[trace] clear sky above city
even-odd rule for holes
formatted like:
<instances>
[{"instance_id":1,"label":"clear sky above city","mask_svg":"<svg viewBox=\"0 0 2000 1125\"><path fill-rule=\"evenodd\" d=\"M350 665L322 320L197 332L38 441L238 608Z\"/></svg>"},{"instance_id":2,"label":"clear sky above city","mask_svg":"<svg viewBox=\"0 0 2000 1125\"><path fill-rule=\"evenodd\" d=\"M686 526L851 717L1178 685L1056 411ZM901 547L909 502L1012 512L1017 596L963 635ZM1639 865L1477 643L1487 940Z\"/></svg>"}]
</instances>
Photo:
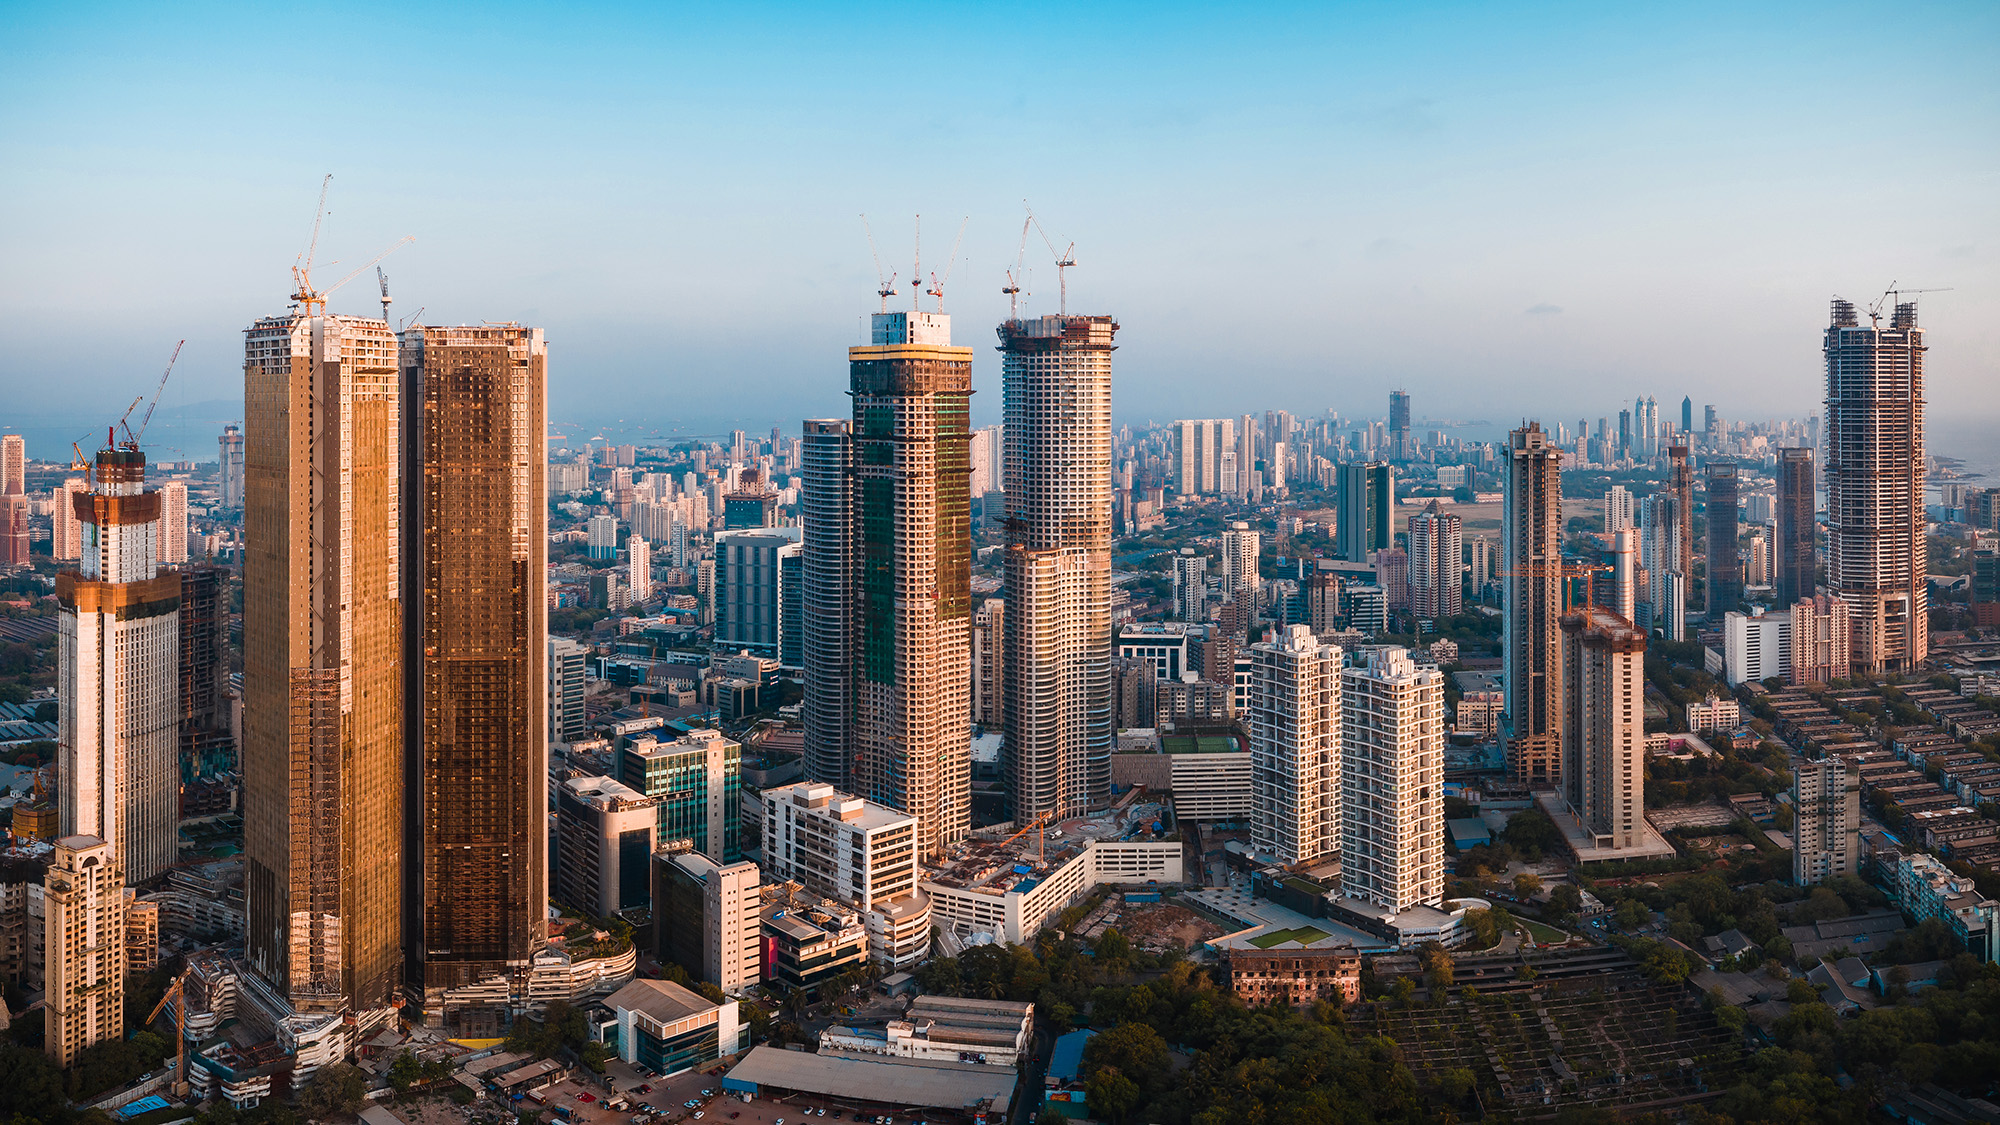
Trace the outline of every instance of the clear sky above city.
<instances>
[{"instance_id":1,"label":"clear sky above city","mask_svg":"<svg viewBox=\"0 0 2000 1125\"><path fill-rule=\"evenodd\" d=\"M846 412L844 354L877 301L863 211L907 308L913 213L923 213L923 271L941 274L961 219L970 219L945 291L957 342L976 346L977 420L997 420L1002 273L1017 255L1025 198L1060 247L1076 242L1069 309L1121 318L1116 414L1126 422L1282 408L1381 416L1390 387L1410 389L1420 418L1595 420L1650 392L1674 415L1684 394L1742 420L1816 412L1827 298L1870 301L1891 284L1952 289L1923 298L1936 426L2000 423L2000 8L1988 3L1680 5L1321 4L1294 8L1007 4L851 8L794 5L320 6L36 5L0 5L0 426L108 421L154 383L176 339L189 340L162 410L240 397L241 329L286 307L290 267L307 239L321 175L335 175L316 276L329 283L406 233L418 240L386 260L398 320L521 320L549 330L552 420L700 435ZM1026 314L1056 311L1058 283L1049 248L1029 235ZM372 270L333 296L334 311L377 313Z\"/></svg>"}]
</instances>

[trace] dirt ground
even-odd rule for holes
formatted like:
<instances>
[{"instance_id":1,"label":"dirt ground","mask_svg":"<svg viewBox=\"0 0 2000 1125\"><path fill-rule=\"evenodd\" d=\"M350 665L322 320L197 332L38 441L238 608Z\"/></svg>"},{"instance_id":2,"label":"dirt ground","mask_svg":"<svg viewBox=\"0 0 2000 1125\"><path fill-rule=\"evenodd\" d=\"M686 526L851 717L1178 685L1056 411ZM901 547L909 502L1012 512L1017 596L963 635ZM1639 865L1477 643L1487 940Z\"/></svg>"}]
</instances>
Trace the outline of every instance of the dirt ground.
<instances>
[{"instance_id":1,"label":"dirt ground","mask_svg":"<svg viewBox=\"0 0 2000 1125\"><path fill-rule=\"evenodd\" d=\"M1136 947L1149 951L1161 951L1178 940L1186 950L1198 948L1202 942L1223 935L1223 928L1193 911L1173 904L1146 905L1127 904L1117 926Z\"/></svg>"}]
</instances>

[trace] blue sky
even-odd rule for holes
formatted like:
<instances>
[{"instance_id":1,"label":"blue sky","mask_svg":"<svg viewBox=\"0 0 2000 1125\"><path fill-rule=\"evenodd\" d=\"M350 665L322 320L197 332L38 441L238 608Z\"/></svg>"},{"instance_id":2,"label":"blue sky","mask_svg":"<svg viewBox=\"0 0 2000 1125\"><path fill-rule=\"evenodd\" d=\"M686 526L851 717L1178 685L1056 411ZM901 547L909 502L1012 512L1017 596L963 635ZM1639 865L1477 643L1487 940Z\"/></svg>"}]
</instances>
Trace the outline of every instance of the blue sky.
<instances>
[{"instance_id":1,"label":"blue sky","mask_svg":"<svg viewBox=\"0 0 2000 1125\"><path fill-rule=\"evenodd\" d=\"M333 172L320 278L331 281L405 233L418 238L387 261L397 312L435 322L516 319L545 326L551 342L552 418L590 424L622 418L694 434L843 411L844 354L874 302L875 275L859 214L869 214L887 267L909 277L911 215L924 214L925 273L940 268L961 218L970 220L946 294L958 341L978 347L976 416L1000 409L993 338L1026 198L1060 245L1076 241L1070 309L1120 316L1116 414L1128 422L1278 408L1380 415L1390 386L1408 387L1425 417L1595 419L1644 392L1755 419L1815 410L1827 298L1870 299L1889 284L1954 287L1925 299L1934 417L2000 421L2000 8L1989 4L1349 5L1231 9L1168 5L792 6L320 6L0 5L0 419L115 412L151 385L177 338L189 339L166 405L240 396L241 328L285 307L289 267L307 237L320 175ZM1055 310L1057 284L1048 249L1031 238L1028 313ZM336 311L375 311L372 271L333 297Z\"/></svg>"}]
</instances>

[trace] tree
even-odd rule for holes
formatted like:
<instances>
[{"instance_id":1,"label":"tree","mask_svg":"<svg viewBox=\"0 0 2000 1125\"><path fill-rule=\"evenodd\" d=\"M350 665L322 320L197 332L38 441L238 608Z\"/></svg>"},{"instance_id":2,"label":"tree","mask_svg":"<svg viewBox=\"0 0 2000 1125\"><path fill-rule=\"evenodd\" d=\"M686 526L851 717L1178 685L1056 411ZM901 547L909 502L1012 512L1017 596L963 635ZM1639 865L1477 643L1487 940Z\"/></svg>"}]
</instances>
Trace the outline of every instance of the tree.
<instances>
[{"instance_id":1,"label":"tree","mask_svg":"<svg viewBox=\"0 0 2000 1125\"><path fill-rule=\"evenodd\" d=\"M1560 830L1546 813L1537 808L1531 808L1516 813L1509 819L1503 834L1504 840L1526 859L1538 860L1545 852L1559 847L1562 839Z\"/></svg>"},{"instance_id":2,"label":"tree","mask_svg":"<svg viewBox=\"0 0 2000 1125\"><path fill-rule=\"evenodd\" d=\"M1541 892L1543 885L1542 879L1537 875L1531 872L1525 872L1515 876L1513 881L1515 894L1520 899L1524 901L1532 899Z\"/></svg>"},{"instance_id":3,"label":"tree","mask_svg":"<svg viewBox=\"0 0 2000 1125\"><path fill-rule=\"evenodd\" d=\"M343 1063L333 1063L320 1068L299 1092L299 1108L309 1119L320 1120L358 1112L366 1101L367 1078L359 1068Z\"/></svg>"},{"instance_id":4,"label":"tree","mask_svg":"<svg viewBox=\"0 0 2000 1125\"><path fill-rule=\"evenodd\" d=\"M1093 1114L1103 1114L1123 1123L1126 1116L1139 1102L1142 1093L1139 1087L1115 1067L1102 1067L1086 1081L1086 1098Z\"/></svg>"},{"instance_id":5,"label":"tree","mask_svg":"<svg viewBox=\"0 0 2000 1125\"><path fill-rule=\"evenodd\" d=\"M1454 973L1454 962L1449 952L1441 945L1435 942L1426 942L1420 952L1420 963L1424 972L1427 986L1434 997L1440 995L1452 986Z\"/></svg>"},{"instance_id":6,"label":"tree","mask_svg":"<svg viewBox=\"0 0 2000 1125\"><path fill-rule=\"evenodd\" d=\"M62 1074L42 1052L11 1044L0 1044L0 1112L29 1115L31 1121L50 1107L65 1105L67 1101Z\"/></svg>"},{"instance_id":7,"label":"tree","mask_svg":"<svg viewBox=\"0 0 2000 1125\"><path fill-rule=\"evenodd\" d=\"M393 1062L387 1075L392 1086L399 1095L407 1094L420 1080L422 1069L421 1064L414 1054L408 1050L403 1050Z\"/></svg>"},{"instance_id":8,"label":"tree","mask_svg":"<svg viewBox=\"0 0 2000 1125\"><path fill-rule=\"evenodd\" d=\"M1548 900L1549 907L1560 917L1571 917L1582 907L1581 891L1572 884L1564 883L1556 886L1550 890Z\"/></svg>"}]
</instances>

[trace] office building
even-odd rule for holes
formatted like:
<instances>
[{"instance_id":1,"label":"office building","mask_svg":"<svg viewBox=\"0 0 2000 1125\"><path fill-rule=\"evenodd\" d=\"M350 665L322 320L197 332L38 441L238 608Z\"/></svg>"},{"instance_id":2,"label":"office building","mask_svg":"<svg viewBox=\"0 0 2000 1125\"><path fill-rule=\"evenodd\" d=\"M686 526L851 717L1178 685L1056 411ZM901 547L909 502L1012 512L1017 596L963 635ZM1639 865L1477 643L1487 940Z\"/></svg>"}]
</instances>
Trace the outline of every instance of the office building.
<instances>
[{"instance_id":1,"label":"office building","mask_svg":"<svg viewBox=\"0 0 2000 1125\"><path fill-rule=\"evenodd\" d=\"M58 1068L69 1068L81 1052L97 1043L122 1039L125 1031L124 990L126 971L126 877L118 846L94 836L71 834L56 840L43 881L42 907L45 932L45 1049Z\"/></svg>"},{"instance_id":2,"label":"office building","mask_svg":"<svg viewBox=\"0 0 2000 1125\"><path fill-rule=\"evenodd\" d=\"M738 1003L732 999L717 1003L671 981L641 978L630 982L603 1000L617 1029L604 1035L607 1042L615 1042L620 1060L665 1078L740 1052L748 1045L748 1027L739 1021Z\"/></svg>"},{"instance_id":3,"label":"office building","mask_svg":"<svg viewBox=\"0 0 2000 1125\"><path fill-rule=\"evenodd\" d=\"M1225 598L1236 598L1253 608L1257 604L1261 581L1258 564L1261 547L1261 535L1245 521L1234 521L1222 534L1223 593Z\"/></svg>"},{"instance_id":4,"label":"office building","mask_svg":"<svg viewBox=\"0 0 2000 1125\"><path fill-rule=\"evenodd\" d=\"M1306 622L1316 634L1323 636L1337 630L1342 612L1341 600L1342 578L1330 560L1317 559L1312 562L1310 571L1302 582L1306 606Z\"/></svg>"},{"instance_id":5,"label":"office building","mask_svg":"<svg viewBox=\"0 0 2000 1125\"><path fill-rule=\"evenodd\" d=\"M180 576L160 569L156 554L163 495L145 489L146 456L135 449L104 449L96 454L92 491L78 497L83 548L78 570L58 574L59 834L94 837L111 844L127 877L137 884L159 875L178 860Z\"/></svg>"},{"instance_id":6,"label":"office building","mask_svg":"<svg viewBox=\"0 0 2000 1125\"><path fill-rule=\"evenodd\" d=\"M1554 786L1560 784L1561 756L1560 638L1557 618L1564 608L1562 571L1561 452L1536 422L1510 432L1503 509L1503 653L1509 724L1508 763L1515 782L1531 786Z\"/></svg>"},{"instance_id":7,"label":"office building","mask_svg":"<svg viewBox=\"0 0 2000 1125\"><path fill-rule=\"evenodd\" d=\"M1391 391L1389 398L1389 434L1391 458L1395 460L1409 460L1415 456L1415 450L1411 437L1411 397L1406 391Z\"/></svg>"},{"instance_id":8,"label":"office building","mask_svg":"<svg viewBox=\"0 0 2000 1125\"><path fill-rule=\"evenodd\" d=\"M551 895L557 902L592 917L612 917L626 910L645 909L650 905L650 862L657 836L657 814L652 800L637 790L605 776L584 776L565 780L558 789L556 811L557 853Z\"/></svg>"},{"instance_id":9,"label":"office building","mask_svg":"<svg viewBox=\"0 0 2000 1125\"><path fill-rule=\"evenodd\" d=\"M802 628L804 676L802 711L805 744L804 763L806 778L845 788L851 780L853 739L848 720L854 689L852 604L857 577L854 539L851 422L844 419L805 420L802 443Z\"/></svg>"},{"instance_id":10,"label":"office building","mask_svg":"<svg viewBox=\"0 0 2000 1125\"><path fill-rule=\"evenodd\" d=\"M1707 604L1711 613L1733 606L1741 597L1743 590L1743 576L1738 547L1739 529L1739 486L1738 467L1734 462L1710 461L1705 467L1706 498Z\"/></svg>"},{"instance_id":11,"label":"office building","mask_svg":"<svg viewBox=\"0 0 2000 1125\"><path fill-rule=\"evenodd\" d=\"M1793 603L1790 611L1790 682L1795 685L1820 684L1848 677L1850 665L1851 625L1846 603L1839 597L1821 594L1805 597Z\"/></svg>"},{"instance_id":12,"label":"office building","mask_svg":"<svg viewBox=\"0 0 2000 1125\"><path fill-rule=\"evenodd\" d=\"M1433 619L1458 615L1463 609L1463 577L1464 573L1462 521L1459 516L1441 511L1439 504L1433 499L1422 512L1412 516L1409 523L1409 581L1412 611L1417 617Z\"/></svg>"},{"instance_id":13,"label":"office building","mask_svg":"<svg viewBox=\"0 0 2000 1125\"><path fill-rule=\"evenodd\" d=\"M403 414L402 551L405 800L404 877L409 892L404 919L404 980L429 1013L446 992L525 970L545 943L548 696L545 400L547 352L542 330L507 323L413 327L399 336Z\"/></svg>"},{"instance_id":14,"label":"office building","mask_svg":"<svg viewBox=\"0 0 2000 1125\"><path fill-rule=\"evenodd\" d=\"M1209 605L1207 571L1208 558L1197 554L1193 547L1183 547L1173 561L1173 584L1172 588L1173 612L1184 623L1204 623L1209 617Z\"/></svg>"},{"instance_id":15,"label":"office building","mask_svg":"<svg viewBox=\"0 0 2000 1125\"><path fill-rule=\"evenodd\" d=\"M1414 906L1440 904L1444 891L1443 753L1444 741L1443 674L1434 667L1418 667L1403 648L1391 647L1366 649L1363 664L1343 670L1341 760L1342 896L1399 912Z\"/></svg>"},{"instance_id":16,"label":"office building","mask_svg":"<svg viewBox=\"0 0 2000 1125\"><path fill-rule=\"evenodd\" d=\"M798 569L787 569L787 561L801 558L803 532L799 527L724 531L714 536L717 577L715 644L778 659L784 666L799 667L802 661L796 629L789 650L787 644L787 614L796 620L802 592L798 588Z\"/></svg>"},{"instance_id":17,"label":"office building","mask_svg":"<svg viewBox=\"0 0 2000 1125\"><path fill-rule=\"evenodd\" d=\"M990 732L1002 732L1005 718L1004 670L1006 600L999 598L990 598L983 601L974 614L971 638L971 659L973 671L971 698L971 715L973 723Z\"/></svg>"},{"instance_id":18,"label":"office building","mask_svg":"<svg viewBox=\"0 0 2000 1125\"><path fill-rule=\"evenodd\" d=\"M813 709L845 694L848 744L829 746L821 719L810 720L807 752L821 770L834 758L859 795L919 817L923 855L937 854L969 830L970 796L969 704L971 619L967 423L972 349L950 345L948 315L910 311L874 315L870 344L849 349L854 418L846 442L826 451L844 453L847 506L831 509L827 497L808 498L807 507L825 512L825 539L846 544L852 567L842 587L849 595L844 606L831 607L848 632L846 682L831 694L822 680ZM817 455L808 449L808 488L821 487L841 463L813 465ZM809 616L825 593L808 595Z\"/></svg>"},{"instance_id":19,"label":"office building","mask_svg":"<svg viewBox=\"0 0 2000 1125\"><path fill-rule=\"evenodd\" d=\"M1725 679L1732 689L1747 681L1762 681L1771 677L1788 678L1791 671L1792 615L1788 613L1768 614L1760 607L1753 607L1749 615L1730 610L1723 617Z\"/></svg>"},{"instance_id":20,"label":"office building","mask_svg":"<svg viewBox=\"0 0 2000 1125\"><path fill-rule=\"evenodd\" d=\"M551 637L548 641L546 661L548 684L547 705L549 743L568 743L580 741L590 736L585 704L587 651L584 646L568 639Z\"/></svg>"},{"instance_id":21,"label":"office building","mask_svg":"<svg viewBox=\"0 0 2000 1125\"><path fill-rule=\"evenodd\" d=\"M1119 627L1114 642L1114 650L1116 658L1145 660L1152 678L1158 680L1178 680L1191 666L1190 639L1199 644L1199 629L1192 631L1197 635L1191 638L1189 626L1181 623L1144 622L1126 624Z\"/></svg>"},{"instance_id":22,"label":"office building","mask_svg":"<svg viewBox=\"0 0 2000 1125\"><path fill-rule=\"evenodd\" d=\"M607 514L600 514L591 517L587 522L586 527L588 557L595 562L611 562L616 560L618 544L618 517Z\"/></svg>"},{"instance_id":23,"label":"office building","mask_svg":"<svg viewBox=\"0 0 2000 1125\"><path fill-rule=\"evenodd\" d=\"M1886 329L1872 313L1870 327L1860 327L1854 305L1836 298L1823 344L1827 381L1825 442L1828 527L1828 585L1847 604L1853 635L1850 656L1854 672L1869 675L1917 670L1928 657L1928 636L1923 357L1926 348L1915 302L1898 302Z\"/></svg>"},{"instance_id":24,"label":"office building","mask_svg":"<svg viewBox=\"0 0 2000 1125\"><path fill-rule=\"evenodd\" d=\"M1622 485L1611 485L1603 501L1604 532L1609 536L1621 530L1635 526L1634 496Z\"/></svg>"},{"instance_id":25,"label":"office building","mask_svg":"<svg viewBox=\"0 0 2000 1125\"><path fill-rule=\"evenodd\" d=\"M657 842L665 850L694 850L723 865L741 860L741 745L711 728L688 731L672 742L660 742L649 734L634 735L619 752L618 773L621 782L653 800L657 813Z\"/></svg>"},{"instance_id":26,"label":"office building","mask_svg":"<svg viewBox=\"0 0 2000 1125\"><path fill-rule=\"evenodd\" d=\"M1252 797L1252 847L1287 866L1310 866L1341 850L1342 753L1341 708L1342 651L1338 646L1320 643L1306 625L1291 625L1271 641L1249 646L1252 674L1245 724L1250 734Z\"/></svg>"},{"instance_id":27,"label":"office building","mask_svg":"<svg viewBox=\"0 0 2000 1125\"><path fill-rule=\"evenodd\" d=\"M244 502L244 439L241 427L235 423L227 423L218 439L219 455L218 473L221 506L227 509L241 509Z\"/></svg>"},{"instance_id":28,"label":"office building","mask_svg":"<svg viewBox=\"0 0 2000 1125\"><path fill-rule=\"evenodd\" d=\"M1778 604L1784 606L1814 595L1817 583L1815 475L1813 450L1809 448L1786 448L1779 450L1777 492L1775 508L1776 526L1772 547L1775 584Z\"/></svg>"},{"instance_id":29,"label":"office building","mask_svg":"<svg viewBox=\"0 0 2000 1125\"><path fill-rule=\"evenodd\" d=\"M1351 563L1368 564L1375 552L1392 547L1394 539L1394 468L1384 460L1343 464L1339 468L1339 506L1336 518L1335 555Z\"/></svg>"},{"instance_id":30,"label":"office building","mask_svg":"<svg viewBox=\"0 0 2000 1125\"><path fill-rule=\"evenodd\" d=\"M1341 598L1346 610L1347 629L1370 637L1388 631L1389 619L1389 597L1381 586L1350 584L1343 589Z\"/></svg>"},{"instance_id":31,"label":"office building","mask_svg":"<svg viewBox=\"0 0 2000 1125\"><path fill-rule=\"evenodd\" d=\"M1859 873L1859 834L1862 821L1860 800L1861 780L1857 762L1830 755L1795 762L1792 801L1795 814L1793 829L1794 853L1793 872L1795 886L1817 886L1832 878Z\"/></svg>"},{"instance_id":32,"label":"office building","mask_svg":"<svg viewBox=\"0 0 2000 1125\"><path fill-rule=\"evenodd\" d=\"M764 791L763 868L771 882L795 881L808 891L856 909L861 915L875 959L902 969L930 955L931 909L918 890L921 819L816 783L800 783Z\"/></svg>"},{"instance_id":33,"label":"office building","mask_svg":"<svg viewBox=\"0 0 2000 1125\"><path fill-rule=\"evenodd\" d=\"M743 862L722 865L695 851L663 851L653 855L653 925L656 941L656 956L662 964L679 964L693 976L731 992L758 984L762 978L760 870L755 863Z\"/></svg>"},{"instance_id":34,"label":"office building","mask_svg":"<svg viewBox=\"0 0 2000 1125\"><path fill-rule=\"evenodd\" d=\"M997 329L1003 355L1006 521L1003 681L1006 774L1012 814L1017 822L1089 809L1108 800L1113 731L1111 709L1111 433L1112 355L1117 324L1108 316L1051 315L1029 320L1008 320Z\"/></svg>"},{"instance_id":35,"label":"office building","mask_svg":"<svg viewBox=\"0 0 2000 1125\"><path fill-rule=\"evenodd\" d=\"M244 958L277 995L303 1013L387 1013L401 984L404 804L400 524L408 519L399 496L401 412L396 338L383 320L329 315L309 291L299 311L259 320L246 332L243 805L248 928Z\"/></svg>"},{"instance_id":36,"label":"office building","mask_svg":"<svg viewBox=\"0 0 2000 1125\"><path fill-rule=\"evenodd\" d=\"M179 781L184 782L235 772L236 758L230 685L230 620L227 571L218 567L203 566L184 569L178 574L180 590L178 672Z\"/></svg>"},{"instance_id":37,"label":"office building","mask_svg":"<svg viewBox=\"0 0 2000 1125\"><path fill-rule=\"evenodd\" d=\"M1562 745L1565 758L1562 780L1563 797L1594 848L1601 851L1643 847L1648 843L1644 827L1644 716L1646 635L1621 615L1588 605L1562 618L1563 716Z\"/></svg>"}]
</instances>

